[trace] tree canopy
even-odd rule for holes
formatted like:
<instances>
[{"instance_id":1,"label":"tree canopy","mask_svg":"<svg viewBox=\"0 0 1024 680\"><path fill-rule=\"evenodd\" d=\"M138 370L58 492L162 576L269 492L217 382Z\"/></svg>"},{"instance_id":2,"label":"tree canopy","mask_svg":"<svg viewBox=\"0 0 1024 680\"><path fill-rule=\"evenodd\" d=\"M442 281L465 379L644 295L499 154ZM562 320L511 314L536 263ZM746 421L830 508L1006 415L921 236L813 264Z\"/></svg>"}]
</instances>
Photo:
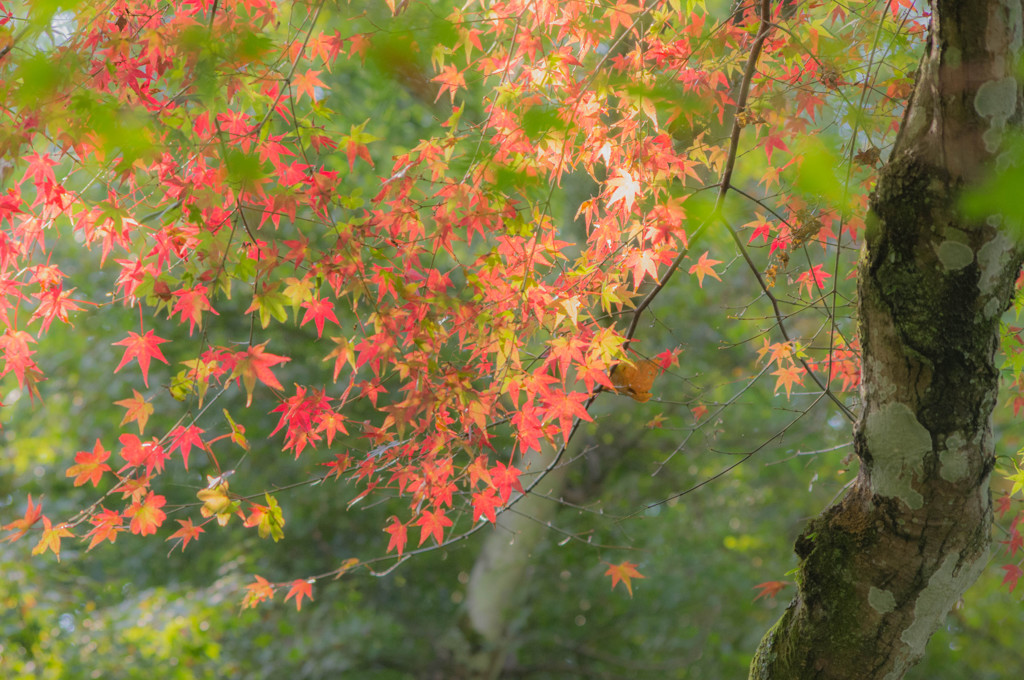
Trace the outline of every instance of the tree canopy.
<instances>
[{"instance_id":1,"label":"tree canopy","mask_svg":"<svg viewBox=\"0 0 1024 680\"><path fill-rule=\"evenodd\" d=\"M804 531L801 522L834 500L870 489L868 517L885 505L934 507L925 477L984 477L981 548L990 543L988 477L993 467L1001 556L980 592L1009 601L1022 572L1016 415L1024 401L1024 351L1014 312L1002 314L1017 296L1020 151L1016 74L967 75L962 148L935 154L917 115L940 68L927 58L941 41L935 11L967 35L981 35L952 1L931 9L911 0L831 2L569 1L327 3L236 0L76 2L0 2L0 350L7 457L4 559L71 560L83 578L94 563L158 569L161 591L105 593L76 579L45 605L23 604L15 671L29 675L51 641L27 624L62 615L59 602L86 591L117 622L131 606L173 611L179 589L203 589L202 620L286 604L303 613L286 621L397 647L403 615L461 604L467 614L442 638L423 632L394 667L408 674L419 659L449 655L468 677L491 677L516 652L522 672L550 678L614 667L598 638L579 634L507 647L524 594L577 600L576 626L596 606L624 622L615 658L640 657L666 633L642 611L698 607L686 580L702 568L731 573L758 625L729 633L682 626L699 644L653 655L651 672L700 677L684 654L714 653L731 673L746 667L782 598L807 606L810 592L847 593L833 580L808 591L816 559L834 547L828 515ZM180 659L225 656L209 675L239 672L241 654L197 624ZM352 667L382 671L386 653L316 649L305 677ZM939 426L946 363L962 362L969 377L948 378L979 434ZM944 230L934 243L900 241L904 221L927 213ZM989 325L937 359L931 353L968 315ZM973 374L1003 383L994 436L988 426L995 394L979 377L976 396L965 387ZM897 338L913 348L892 362L928 368L889 372L886 354ZM156 649L178 622L139 633L138 647ZM890 591L864 580L871 606L888 614ZM1021 46L1008 38L990 53L1013 65ZM335 619L324 596L359 612L348 625ZM984 630L975 612L1000 610L998 602L960 616L962 629ZM914 278L923 258L941 277L925 285ZM917 385L926 415L899 401ZM430 572L450 559L459 586ZM483 676L465 650L491 653ZM1022 21L1010 11L985 36ZM965 566L953 598L977 575ZM965 289L991 294L975 309ZM265 647L287 634L264 628ZM1004 363L991 364L997 335ZM944 304L924 305L941 288ZM937 193L951 195L940 216Z\"/></svg>"}]
</instances>

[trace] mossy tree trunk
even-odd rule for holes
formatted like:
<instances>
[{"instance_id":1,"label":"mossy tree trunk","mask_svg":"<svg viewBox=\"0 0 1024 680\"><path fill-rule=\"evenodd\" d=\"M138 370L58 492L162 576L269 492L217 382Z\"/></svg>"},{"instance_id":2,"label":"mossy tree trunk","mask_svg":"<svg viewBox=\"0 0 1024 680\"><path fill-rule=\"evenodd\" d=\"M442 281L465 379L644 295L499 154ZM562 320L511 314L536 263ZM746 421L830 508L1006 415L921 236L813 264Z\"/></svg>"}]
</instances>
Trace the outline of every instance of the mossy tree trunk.
<instances>
[{"instance_id":1,"label":"mossy tree trunk","mask_svg":"<svg viewBox=\"0 0 1024 680\"><path fill-rule=\"evenodd\" d=\"M1019 126L1023 98L1016 70L1022 46L1022 0L936 0L927 48L897 142L873 195L859 271L859 301L863 411L853 433L861 472L846 497L812 521L796 544L799 563L797 596L761 643L752 662L750 677L759 680L838 679L897 680L922 656L928 639L984 566L989 549L992 515L988 480L995 461L990 416L997 399L998 372L994 362L1000 317L1008 307L1021 261L1021 248L996 215L980 220L965 219L958 209L959 196L994 166L1004 135Z\"/></svg>"}]
</instances>

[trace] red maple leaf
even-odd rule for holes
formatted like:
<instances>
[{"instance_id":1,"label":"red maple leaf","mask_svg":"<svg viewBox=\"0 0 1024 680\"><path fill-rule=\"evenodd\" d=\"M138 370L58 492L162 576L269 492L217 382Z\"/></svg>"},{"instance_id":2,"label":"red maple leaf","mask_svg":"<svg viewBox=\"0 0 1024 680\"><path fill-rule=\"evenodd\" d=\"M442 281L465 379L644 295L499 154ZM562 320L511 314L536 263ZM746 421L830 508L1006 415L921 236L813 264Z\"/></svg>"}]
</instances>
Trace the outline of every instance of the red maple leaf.
<instances>
[{"instance_id":1,"label":"red maple leaf","mask_svg":"<svg viewBox=\"0 0 1024 680\"><path fill-rule=\"evenodd\" d=\"M474 523L478 521L481 516L485 516L492 523L496 522L496 513L495 509L502 504L493 488L488 487L481 492L477 492L473 494L473 508L474 512L473 519Z\"/></svg>"},{"instance_id":2,"label":"red maple leaf","mask_svg":"<svg viewBox=\"0 0 1024 680\"><path fill-rule=\"evenodd\" d=\"M178 425L169 434L171 441L170 450L178 449L181 453L183 460L185 470L188 470L189 455L193 446L206 451L206 443L202 440L201 436L205 431L195 425L183 426Z\"/></svg>"},{"instance_id":3,"label":"red maple leaf","mask_svg":"<svg viewBox=\"0 0 1024 680\"><path fill-rule=\"evenodd\" d=\"M392 523L383 530L391 535L388 543L387 552L391 552L392 549L396 549L400 557L407 542L407 527L399 521L397 517L391 516Z\"/></svg>"},{"instance_id":4,"label":"red maple leaf","mask_svg":"<svg viewBox=\"0 0 1024 680\"><path fill-rule=\"evenodd\" d=\"M498 463L490 469L490 478L498 489L502 504L509 500L513 488L521 493L525 493L519 479L521 473L517 468L508 466L501 462Z\"/></svg>"},{"instance_id":5,"label":"red maple leaf","mask_svg":"<svg viewBox=\"0 0 1024 680\"><path fill-rule=\"evenodd\" d=\"M1024 546L1024 538L1015 526L1010 533L1010 538L1004 541L1000 541L1001 544L1007 545L1011 556L1015 555L1016 550Z\"/></svg>"},{"instance_id":6,"label":"red maple leaf","mask_svg":"<svg viewBox=\"0 0 1024 680\"><path fill-rule=\"evenodd\" d=\"M133 359L138 360L144 379L144 383L148 388L148 372L151 359L156 359L166 364L169 364L159 347L160 344L168 341L155 335L153 331L147 331L144 336L129 331L129 337L113 344L127 347L124 354L114 373L118 372L124 365Z\"/></svg>"},{"instance_id":7,"label":"red maple leaf","mask_svg":"<svg viewBox=\"0 0 1024 680\"><path fill-rule=\"evenodd\" d=\"M180 312L182 323L188 318L190 336L197 325L202 330L202 312L209 311L216 315L218 314L212 307L207 294L208 290L206 286L200 285L188 290L175 291L171 294L178 298L170 312L171 316Z\"/></svg>"},{"instance_id":8,"label":"red maple leaf","mask_svg":"<svg viewBox=\"0 0 1024 680\"><path fill-rule=\"evenodd\" d=\"M312 591L312 581L304 579L297 579L293 581L284 601L287 601L294 596L297 610L301 610L303 596L313 600Z\"/></svg>"},{"instance_id":9,"label":"red maple leaf","mask_svg":"<svg viewBox=\"0 0 1024 680\"><path fill-rule=\"evenodd\" d=\"M253 389L257 380L274 389L282 390L283 388L270 369L272 366L289 361L290 358L271 354L265 351L266 342L259 345L255 345L235 355L237 362L230 378L240 378L247 393L246 407L251 406Z\"/></svg>"},{"instance_id":10,"label":"red maple leaf","mask_svg":"<svg viewBox=\"0 0 1024 680\"><path fill-rule=\"evenodd\" d=\"M819 290L823 290L825 281L832 275L822 270L823 265L814 265L812 269L801 274L797 279L802 293L806 286L808 297L813 295L812 285Z\"/></svg>"},{"instance_id":11,"label":"red maple leaf","mask_svg":"<svg viewBox=\"0 0 1024 680\"><path fill-rule=\"evenodd\" d=\"M631 598L633 594L631 584L631 578L637 578L641 579L646 578L636 569L637 565L627 561L617 564L606 563L609 567L604 574L612 577L612 590L621 581L625 586Z\"/></svg>"},{"instance_id":12,"label":"red maple leaf","mask_svg":"<svg viewBox=\"0 0 1024 680\"><path fill-rule=\"evenodd\" d=\"M332 301L326 298L320 298L304 302L301 306L307 310L300 323L300 326L305 324L312 319L317 329L317 338L322 337L325 320L331 320L335 325L340 325L334 310L334 305Z\"/></svg>"},{"instance_id":13,"label":"red maple leaf","mask_svg":"<svg viewBox=\"0 0 1024 680\"><path fill-rule=\"evenodd\" d=\"M109 457L109 451L105 450L98 437L92 452L82 451L77 452L75 459L76 465L71 466L66 473L66 477L75 477L74 486L82 486L88 481L93 482L94 487L98 485L103 473L111 470L110 466L104 463Z\"/></svg>"},{"instance_id":14,"label":"red maple leaf","mask_svg":"<svg viewBox=\"0 0 1024 680\"><path fill-rule=\"evenodd\" d=\"M1009 591L1012 593L1016 586L1020 577L1024 572L1019 565L1013 564L1010 564L1000 567L1006 572L1003 579L1002 584L1009 584Z\"/></svg>"},{"instance_id":15,"label":"red maple leaf","mask_svg":"<svg viewBox=\"0 0 1024 680\"><path fill-rule=\"evenodd\" d=\"M443 510L439 509L435 511L427 510L422 511L419 519L415 524L421 528L421 536L419 545L422 545L429 536L433 536L438 544L443 543L443 538L444 528L452 526L453 524L452 520L446 517Z\"/></svg>"}]
</instances>

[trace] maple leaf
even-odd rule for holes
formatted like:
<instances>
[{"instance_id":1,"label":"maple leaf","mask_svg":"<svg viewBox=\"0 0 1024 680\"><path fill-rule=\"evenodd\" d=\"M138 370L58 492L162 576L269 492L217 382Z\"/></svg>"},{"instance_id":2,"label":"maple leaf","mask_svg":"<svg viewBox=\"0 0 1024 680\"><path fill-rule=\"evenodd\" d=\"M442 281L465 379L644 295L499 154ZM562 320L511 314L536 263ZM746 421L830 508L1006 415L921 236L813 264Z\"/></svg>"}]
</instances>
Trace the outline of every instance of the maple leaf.
<instances>
[{"instance_id":1,"label":"maple leaf","mask_svg":"<svg viewBox=\"0 0 1024 680\"><path fill-rule=\"evenodd\" d=\"M473 520L475 524L483 515L492 523L496 523L496 507L503 505L493 488L488 487L481 492L477 492L473 493Z\"/></svg>"},{"instance_id":2,"label":"maple leaf","mask_svg":"<svg viewBox=\"0 0 1024 680\"><path fill-rule=\"evenodd\" d=\"M647 402L652 396L650 391L654 381L659 373L659 364L651 360L643 360L636 362L621 361L614 366L609 376L614 391L627 395L639 402Z\"/></svg>"},{"instance_id":3,"label":"maple leaf","mask_svg":"<svg viewBox=\"0 0 1024 680\"><path fill-rule=\"evenodd\" d=\"M149 417L154 412L154 408L138 391L133 389L133 398L113 402L117 405L125 407L127 411L120 424L122 426L133 421L137 422L140 435L142 434Z\"/></svg>"},{"instance_id":4,"label":"maple leaf","mask_svg":"<svg viewBox=\"0 0 1024 680\"><path fill-rule=\"evenodd\" d=\"M194 526L191 519L184 520L178 519L176 521L182 526L165 540L171 541L177 539L181 541L180 548L181 546L182 553L189 542L198 538L199 534L204 532L203 526Z\"/></svg>"},{"instance_id":5,"label":"maple leaf","mask_svg":"<svg viewBox=\"0 0 1024 680\"><path fill-rule=\"evenodd\" d=\"M48 550L52 551L60 562L60 543L62 538L71 538L75 535L69 530L65 524L61 524L56 527L52 526L49 518L44 516L42 519L44 526L42 537L37 544L31 551L32 555L42 554Z\"/></svg>"},{"instance_id":6,"label":"maple leaf","mask_svg":"<svg viewBox=\"0 0 1024 680\"><path fill-rule=\"evenodd\" d=\"M775 393L777 393L780 387L785 386L787 398L791 398L791 390L794 383L802 386L802 379L801 375L803 369L795 365L787 367L781 367L777 370L772 372L772 375L778 376L775 388Z\"/></svg>"},{"instance_id":7,"label":"maple leaf","mask_svg":"<svg viewBox=\"0 0 1024 680\"><path fill-rule=\"evenodd\" d=\"M442 73L431 79L440 83L435 102L447 91L450 93L451 101L454 105L454 98L456 91L460 88L466 88L466 82L462 73L453 65L448 65L443 68Z\"/></svg>"},{"instance_id":8,"label":"maple leaf","mask_svg":"<svg viewBox=\"0 0 1024 680\"><path fill-rule=\"evenodd\" d=\"M634 288L638 289L646 276L650 277L652 281L658 282L657 269L658 262L649 249L636 249L627 255L623 263L626 266L630 268L633 276Z\"/></svg>"},{"instance_id":9,"label":"maple leaf","mask_svg":"<svg viewBox=\"0 0 1024 680\"><path fill-rule=\"evenodd\" d=\"M247 592L242 605L243 609L254 607L265 600L272 599L274 595L274 587L269 581L258 575L254 575L255 583L249 584L246 587Z\"/></svg>"},{"instance_id":10,"label":"maple leaf","mask_svg":"<svg viewBox=\"0 0 1024 680\"><path fill-rule=\"evenodd\" d=\"M583 404L590 398L588 394L577 392L568 393L561 390L556 390L543 397L543 401L547 409L548 418L557 417L564 440L569 440L575 418L588 422L593 420Z\"/></svg>"},{"instance_id":11,"label":"maple leaf","mask_svg":"<svg viewBox=\"0 0 1024 680\"><path fill-rule=\"evenodd\" d=\"M275 542L284 538L283 527L285 523L280 506L274 497L265 494L267 506L256 505L250 515L243 524L245 527L257 526L259 538L272 537Z\"/></svg>"},{"instance_id":12,"label":"maple leaf","mask_svg":"<svg viewBox=\"0 0 1024 680\"><path fill-rule=\"evenodd\" d=\"M509 500L513 488L521 493L525 493L519 479L521 472L516 468L512 466L506 466L503 462L499 462L490 469L490 478L498 489L502 504Z\"/></svg>"},{"instance_id":13,"label":"maple leaf","mask_svg":"<svg viewBox=\"0 0 1024 680\"><path fill-rule=\"evenodd\" d=\"M206 445L201 436L205 431L194 425L184 426L178 425L169 434L171 442L169 449L172 451L177 448L181 453L185 470L187 471L191 449L194 446L202 450L206 450Z\"/></svg>"},{"instance_id":14,"label":"maple leaf","mask_svg":"<svg viewBox=\"0 0 1024 680\"><path fill-rule=\"evenodd\" d=\"M632 174L621 168L616 168L615 175L607 180L607 184L612 190L608 202L609 209L618 202L622 202L625 212L629 212L632 208L636 197L641 189L640 183L633 179Z\"/></svg>"},{"instance_id":15,"label":"maple leaf","mask_svg":"<svg viewBox=\"0 0 1024 680\"><path fill-rule=\"evenodd\" d=\"M407 527L399 521L397 517L391 516L391 524L384 529L390 536L387 551L389 554L393 549L397 550L398 555L401 556L407 541Z\"/></svg>"},{"instance_id":16,"label":"maple leaf","mask_svg":"<svg viewBox=\"0 0 1024 680\"><path fill-rule=\"evenodd\" d=\"M1012 501L1010 494L1004 494L995 501L995 503L1000 519L1004 517L1006 512L1010 510Z\"/></svg>"},{"instance_id":17,"label":"maple leaf","mask_svg":"<svg viewBox=\"0 0 1024 680\"><path fill-rule=\"evenodd\" d=\"M641 579L646 578L636 569L637 565L627 561L617 564L605 563L610 566L603 575L611 576L612 580L612 590L621 581L625 586L631 598L633 597L631 582L632 577Z\"/></svg>"},{"instance_id":18,"label":"maple leaf","mask_svg":"<svg viewBox=\"0 0 1024 680\"><path fill-rule=\"evenodd\" d=\"M148 387L148 372L151 359L156 359L166 364L169 364L159 347L160 344L168 341L155 335L153 331L147 331L144 336L129 331L129 337L112 344L116 346L125 346L126 350L120 362L114 370L115 374L127 363L133 359L137 360L142 371L145 386Z\"/></svg>"},{"instance_id":19,"label":"maple leaf","mask_svg":"<svg viewBox=\"0 0 1024 680\"><path fill-rule=\"evenodd\" d=\"M824 282L833 275L822 270L823 265L813 265L811 270L805 272L798 276L796 280L800 285L801 294L806 287L808 297L813 296L812 286L820 290L824 290Z\"/></svg>"},{"instance_id":20,"label":"maple leaf","mask_svg":"<svg viewBox=\"0 0 1024 680\"><path fill-rule=\"evenodd\" d=\"M111 467L103 462L108 459L110 454L102 445L99 439L97 439L92 452L82 451L77 452L75 458L76 465L70 467L66 473L66 477L75 477L74 486L84 485L87 481L91 481L97 487L104 472L111 471Z\"/></svg>"},{"instance_id":21,"label":"maple leaf","mask_svg":"<svg viewBox=\"0 0 1024 680\"><path fill-rule=\"evenodd\" d=\"M771 581L758 584L753 587L760 591L753 601L756 601L764 596L774 600L776 596L785 586L790 585L790 582L784 581Z\"/></svg>"},{"instance_id":22,"label":"maple leaf","mask_svg":"<svg viewBox=\"0 0 1024 680\"><path fill-rule=\"evenodd\" d=\"M208 487L197 492L197 498L204 503L199 513L204 517L215 516L220 526L225 526L233 514L239 509L239 504L229 496L228 483L218 478L208 477Z\"/></svg>"},{"instance_id":23,"label":"maple leaf","mask_svg":"<svg viewBox=\"0 0 1024 680\"><path fill-rule=\"evenodd\" d=\"M1006 573L1002 582L1003 585L1009 584L1009 592L1013 592L1021 576L1024 572L1019 565L1013 564L1008 564L1001 567Z\"/></svg>"},{"instance_id":24,"label":"maple leaf","mask_svg":"<svg viewBox=\"0 0 1024 680\"><path fill-rule=\"evenodd\" d=\"M309 98L315 101L317 100L315 88L327 89L325 84L317 77L323 71L317 70L308 70L304 73L295 73L292 78L292 83L294 86L297 94L296 101L301 100L303 94L308 94Z\"/></svg>"},{"instance_id":25,"label":"maple leaf","mask_svg":"<svg viewBox=\"0 0 1024 680\"><path fill-rule=\"evenodd\" d=\"M125 512L125 516L131 518L130 529L131 533L142 535L154 534L166 518L166 514L160 509L167 503L164 496L155 494L151 490L144 500L133 503Z\"/></svg>"},{"instance_id":26,"label":"maple leaf","mask_svg":"<svg viewBox=\"0 0 1024 680\"><path fill-rule=\"evenodd\" d=\"M15 541L22 537L42 516L41 509L41 502L34 505L31 494L28 494L27 507L24 516L20 519L4 525L0 529L7 531L14 531L14 533L5 537L3 541L10 542Z\"/></svg>"},{"instance_id":27,"label":"maple leaf","mask_svg":"<svg viewBox=\"0 0 1024 680\"><path fill-rule=\"evenodd\" d=\"M326 298L318 298L302 303L301 306L307 310L299 326L304 325L311 320L314 320L318 338L322 337L325 320L331 320L335 325L340 325L334 310L334 305L332 301Z\"/></svg>"},{"instance_id":28,"label":"maple leaf","mask_svg":"<svg viewBox=\"0 0 1024 680\"><path fill-rule=\"evenodd\" d=\"M714 271L713 266L722 262L708 258L709 253L706 250L700 257L697 263L693 265L689 268L688 273L697 275L699 286L702 288L705 275L709 275L721 282L719 275Z\"/></svg>"},{"instance_id":29,"label":"maple leaf","mask_svg":"<svg viewBox=\"0 0 1024 680\"><path fill-rule=\"evenodd\" d=\"M1007 545L1011 556L1013 556L1017 550L1024 546L1024 539L1015 526L1010 533L1010 537L1008 540L1000 541L1001 544Z\"/></svg>"},{"instance_id":30,"label":"maple leaf","mask_svg":"<svg viewBox=\"0 0 1024 680\"><path fill-rule=\"evenodd\" d=\"M92 537L86 551L92 550L97 545L103 541L108 540L112 543L116 542L116 538L118 534L124 531L121 514L115 511L106 509L102 509L100 513L90 519L90 523L94 525L94 528L87 532L86 537Z\"/></svg>"},{"instance_id":31,"label":"maple leaf","mask_svg":"<svg viewBox=\"0 0 1024 680\"><path fill-rule=\"evenodd\" d=\"M288 594L283 597L285 602L295 597L295 608L302 612L302 597L308 597L311 601L313 598L313 581L309 579L296 578L292 583L292 587L288 589Z\"/></svg>"},{"instance_id":32,"label":"maple leaf","mask_svg":"<svg viewBox=\"0 0 1024 680\"><path fill-rule=\"evenodd\" d=\"M236 354L237 362L230 378L240 378L247 393L246 407L250 406L252 401L252 394L257 379L265 385L278 390L284 390L270 369L272 366L290 361L290 358L271 354L265 351L267 343L265 342L259 345L254 345L243 351Z\"/></svg>"},{"instance_id":33,"label":"maple leaf","mask_svg":"<svg viewBox=\"0 0 1024 680\"><path fill-rule=\"evenodd\" d=\"M443 510L439 509L435 511L427 510L422 511L419 519L415 524L421 528L421 536L419 545L423 544L429 536L433 536L438 544L443 543L443 538L444 528L452 526L453 524L452 520L446 517Z\"/></svg>"},{"instance_id":34,"label":"maple leaf","mask_svg":"<svg viewBox=\"0 0 1024 680\"><path fill-rule=\"evenodd\" d=\"M207 294L208 290L206 286L200 285L188 290L173 291L172 295L178 298L170 312L170 317L179 312L183 323L187 318L189 322L189 333L191 336L196 326L202 329L202 312L209 311L215 315L219 314L212 307Z\"/></svg>"},{"instance_id":35,"label":"maple leaf","mask_svg":"<svg viewBox=\"0 0 1024 680\"><path fill-rule=\"evenodd\" d=\"M475 486L478 482L482 482L488 486L494 485L487 468L489 462L486 456L478 456L466 467L470 480L470 487Z\"/></svg>"}]
</instances>

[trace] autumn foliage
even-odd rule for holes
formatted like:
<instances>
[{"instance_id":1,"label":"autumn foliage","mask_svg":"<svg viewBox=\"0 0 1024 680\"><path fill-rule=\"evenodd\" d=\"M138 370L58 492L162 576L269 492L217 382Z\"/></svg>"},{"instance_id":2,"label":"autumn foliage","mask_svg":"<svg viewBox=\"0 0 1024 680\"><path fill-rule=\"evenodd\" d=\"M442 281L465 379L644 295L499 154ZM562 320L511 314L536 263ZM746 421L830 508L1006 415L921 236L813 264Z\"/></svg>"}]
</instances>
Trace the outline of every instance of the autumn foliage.
<instances>
[{"instance_id":1,"label":"autumn foliage","mask_svg":"<svg viewBox=\"0 0 1024 680\"><path fill-rule=\"evenodd\" d=\"M858 49L875 35L913 42L927 21L907 2L773 3L770 17L749 6L715 17L700 1L499 1L461 4L442 14L417 12L417 1L371 8L262 0L119 1L55 10L0 3L0 144L4 185L0 203L0 372L38 402L47 380L37 351L50 328L117 307L137 309L137 326L123 329L111 373L135 373L137 386L114 402L124 409L120 436L79 444L66 470L75 485L96 489L95 501L71 517L51 517L30 497L23 516L4 525L10 541L31 534L35 552L61 553L62 541L83 541L90 550L123 534L158 535L184 551L232 521L277 541L288 517L274 493L246 484L251 443L237 413L249 408L274 420L273 449L304 464L304 474L287 482L316 491L335 481L398 499L376 556L359 556L320 577L404 559L491 524L545 472L520 468L521 455L547 447L562 452L597 399L658 400L658 384L685 360L678 347L646 346L638 326L668 287L709 295L730 271L760 298L767 325L742 366L751 384L767 372L780 399L807 389L848 413L858 381L858 345L849 316L850 277L876 159L896 129L911 80L910 58L869 69ZM349 117L340 74L368 69L428 111L435 121L419 141L398 149L379 119ZM194 465L198 456L212 473L171 522L161 475L169 465ZM297 607L312 596L313 577L275 584L257 576L243 597L252 606L283 589ZM107 294L86 294L75 278L75 259L88 258L111 274ZM631 593L638 565L623 561L607 571ZM589 187L586 199L567 205L559 191L570 184ZM177 422L163 431L150 427L155 411ZM293 353L296 332L313 352ZM856 133L834 133L839 119Z\"/></svg>"}]
</instances>

